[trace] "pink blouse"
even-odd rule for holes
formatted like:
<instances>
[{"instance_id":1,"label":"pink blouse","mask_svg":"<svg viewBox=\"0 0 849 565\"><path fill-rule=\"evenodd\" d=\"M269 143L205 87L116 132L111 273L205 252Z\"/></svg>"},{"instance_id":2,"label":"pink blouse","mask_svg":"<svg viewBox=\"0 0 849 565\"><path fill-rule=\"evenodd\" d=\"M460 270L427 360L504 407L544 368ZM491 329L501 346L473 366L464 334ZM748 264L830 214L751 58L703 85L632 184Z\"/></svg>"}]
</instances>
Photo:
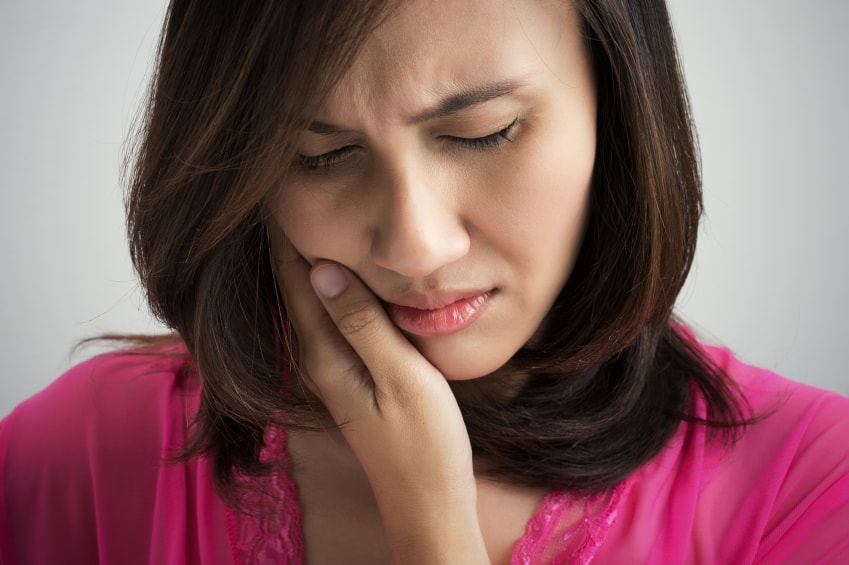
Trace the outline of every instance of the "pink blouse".
<instances>
[{"instance_id":1,"label":"pink blouse","mask_svg":"<svg viewBox=\"0 0 849 565\"><path fill-rule=\"evenodd\" d=\"M163 358L117 353L97 357L70 370L45 390L22 404L0 423L0 565L56 563L167 564L188 563L301 563L304 550L296 486L283 468L270 480L281 501L271 516L261 519L237 514L226 507L212 490L208 461L201 458L178 464L162 461L178 451L198 402L199 384L181 356ZM662 452L611 492L585 500L557 490L546 496L513 552L513 564L633 563L849 563L849 399L745 365L722 348L706 348L708 355L738 381L756 412L771 414L753 426L731 450L706 441L704 427L685 423ZM579 503L587 517L566 528L562 519ZM270 434L268 448L285 453L285 433Z\"/></svg>"}]
</instances>

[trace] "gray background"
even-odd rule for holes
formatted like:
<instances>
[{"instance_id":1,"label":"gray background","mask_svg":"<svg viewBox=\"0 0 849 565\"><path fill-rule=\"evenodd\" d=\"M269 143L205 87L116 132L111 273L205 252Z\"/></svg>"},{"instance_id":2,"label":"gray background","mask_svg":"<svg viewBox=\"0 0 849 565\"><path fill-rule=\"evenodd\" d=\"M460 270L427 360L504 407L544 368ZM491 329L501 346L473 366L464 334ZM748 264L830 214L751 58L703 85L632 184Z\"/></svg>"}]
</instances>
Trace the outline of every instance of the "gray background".
<instances>
[{"instance_id":1,"label":"gray background","mask_svg":"<svg viewBox=\"0 0 849 565\"><path fill-rule=\"evenodd\" d=\"M730 346L744 359L800 380L849 394L842 359L847 340L849 269L843 245L849 240L849 224L843 220L849 205L849 182L844 172L849 124L849 36L844 29L849 17L849 3L834 1L734 1L694 2L670 1L701 140L707 209L696 267L680 301L680 312L704 338ZM4 1L0 2L0 260L2 267L0 302L0 417L74 363L94 353L92 348L71 355L74 341L106 331L153 331L158 327L148 318L128 260L123 238L122 195L119 174L124 138L136 113L164 9L163 2L150 0Z\"/></svg>"}]
</instances>

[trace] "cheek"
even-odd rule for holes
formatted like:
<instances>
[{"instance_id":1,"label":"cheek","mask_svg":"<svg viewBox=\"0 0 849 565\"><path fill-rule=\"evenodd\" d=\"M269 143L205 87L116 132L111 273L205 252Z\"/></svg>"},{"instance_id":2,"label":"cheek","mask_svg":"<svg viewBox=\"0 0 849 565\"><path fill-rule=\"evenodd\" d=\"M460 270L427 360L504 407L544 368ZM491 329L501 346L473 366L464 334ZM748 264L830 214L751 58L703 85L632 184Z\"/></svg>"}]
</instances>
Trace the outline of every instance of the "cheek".
<instances>
[{"instance_id":1,"label":"cheek","mask_svg":"<svg viewBox=\"0 0 849 565\"><path fill-rule=\"evenodd\" d=\"M511 252L526 268L526 276L537 276L540 270L547 272L563 272L565 280L580 247L585 229L594 156L593 140L588 140L569 151L567 144L553 142L537 145L519 157L511 168L492 181L500 187L496 214L500 215L499 230L491 232L503 242L502 247L510 246Z\"/></svg>"},{"instance_id":2,"label":"cheek","mask_svg":"<svg viewBox=\"0 0 849 565\"><path fill-rule=\"evenodd\" d=\"M353 256L359 244L355 234L362 230L362 226L352 225L351 216L335 209L331 201L295 185L285 187L277 198L273 216L275 227L280 230L304 258L311 263L323 258L350 265Z\"/></svg>"}]
</instances>

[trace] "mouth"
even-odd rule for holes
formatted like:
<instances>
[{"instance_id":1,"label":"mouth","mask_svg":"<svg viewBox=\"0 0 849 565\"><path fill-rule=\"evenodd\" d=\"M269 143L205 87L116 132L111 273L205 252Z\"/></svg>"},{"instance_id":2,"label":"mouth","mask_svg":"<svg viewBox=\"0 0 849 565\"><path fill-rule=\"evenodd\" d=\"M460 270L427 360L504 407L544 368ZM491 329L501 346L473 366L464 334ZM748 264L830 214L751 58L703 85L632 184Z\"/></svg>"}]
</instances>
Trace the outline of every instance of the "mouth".
<instances>
[{"instance_id":1,"label":"mouth","mask_svg":"<svg viewBox=\"0 0 849 565\"><path fill-rule=\"evenodd\" d=\"M402 331L419 336L445 336L461 331L473 323L486 308L497 290L493 289L486 291L477 291L449 294L435 294L399 300L400 303L386 302L387 311L391 319Z\"/></svg>"}]
</instances>

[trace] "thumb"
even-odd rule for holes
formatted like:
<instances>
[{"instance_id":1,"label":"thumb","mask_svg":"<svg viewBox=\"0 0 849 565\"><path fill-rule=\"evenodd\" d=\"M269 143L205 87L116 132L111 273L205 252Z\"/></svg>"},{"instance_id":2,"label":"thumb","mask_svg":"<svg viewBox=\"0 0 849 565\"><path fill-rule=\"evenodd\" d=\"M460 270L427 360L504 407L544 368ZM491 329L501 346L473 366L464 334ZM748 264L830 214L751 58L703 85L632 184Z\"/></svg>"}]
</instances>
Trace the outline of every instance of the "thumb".
<instances>
[{"instance_id":1,"label":"thumb","mask_svg":"<svg viewBox=\"0 0 849 565\"><path fill-rule=\"evenodd\" d=\"M341 265L327 261L318 261L311 270L310 279L316 293L339 332L359 356L374 380L376 397L380 398L383 392L392 398L421 385L418 379L439 377L439 381L444 380L391 321L379 299L350 271Z\"/></svg>"}]
</instances>

